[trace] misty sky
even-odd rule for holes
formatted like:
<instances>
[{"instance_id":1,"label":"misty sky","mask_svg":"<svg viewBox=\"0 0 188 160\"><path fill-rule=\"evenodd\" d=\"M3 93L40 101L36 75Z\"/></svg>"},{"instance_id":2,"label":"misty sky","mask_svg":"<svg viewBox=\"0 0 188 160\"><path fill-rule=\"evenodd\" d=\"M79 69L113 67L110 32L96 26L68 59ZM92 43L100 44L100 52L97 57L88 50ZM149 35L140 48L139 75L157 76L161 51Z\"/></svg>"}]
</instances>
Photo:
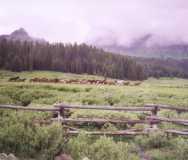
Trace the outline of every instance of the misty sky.
<instances>
[{"instance_id":1,"label":"misty sky","mask_svg":"<svg viewBox=\"0 0 188 160\"><path fill-rule=\"evenodd\" d=\"M52 42L56 41L69 42L82 42L103 39L104 43L108 43L108 41L112 39L120 43L128 43L132 40L145 34L150 33L169 41L184 41L188 42L188 0L0 0L0 34L10 33L14 30L21 27L25 28L32 36L46 39Z\"/></svg>"}]
</instances>

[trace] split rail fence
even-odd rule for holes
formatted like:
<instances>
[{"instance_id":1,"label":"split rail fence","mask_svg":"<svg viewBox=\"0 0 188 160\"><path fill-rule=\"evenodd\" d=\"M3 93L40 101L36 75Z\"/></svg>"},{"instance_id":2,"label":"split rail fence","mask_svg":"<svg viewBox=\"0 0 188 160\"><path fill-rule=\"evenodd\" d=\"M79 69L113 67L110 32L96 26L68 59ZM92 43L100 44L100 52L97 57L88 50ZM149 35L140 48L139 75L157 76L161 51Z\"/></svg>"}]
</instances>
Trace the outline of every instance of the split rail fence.
<instances>
[{"instance_id":1,"label":"split rail fence","mask_svg":"<svg viewBox=\"0 0 188 160\"><path fill-rule=\"evenodd\" d=\"M130 107L126 106L122 107L106 106L82 105L73 105L61 104L57 104L52 107L54 108L44 107L25 107L21 106L5 105L0 105L0 109L13 110L19 111L20 110L28 111L41 112L48 112L57 113L57 118L52 119L52 121L58 121L63 124L66 124L67 130L66 133L70 135L76 135L80 133L80 129L71 127L67 125L67 124L71 123L72 124L93 124L102 125L106 123L119 124L124 124L128 125L133 126L136 124L149 124L151 127L146 129L141 130L137 129L129 129L117 131L108 131L104 132L100 131L87 131L85 132L86 134L97 135L122 136L132 136L149 134L150 132L156 130L160 130L157 128L152 127L154 126L155 126L160 123L170 123L178 125L187 126L188 126L188 120L186 119L175 119L163 117L158 116L157 113L161 110L170 110L175 111L179 114L186 112L188 112L188 108L183 108L175 106L166 105L148 104L147 104L143 107ZM66 111L71 109L76 110L74 109L96 110L116 111L117 112L132 112L145 113L145 118L143 119L131 120L127 119L121 120L123 119L116 120L118 119L112 119L90 118L70 118L65 115ZM168 129L170 130L164 130L165 133L175 135L181 135L188 136L188 130L186 130L180 131L172 129Z\"/></svg>"}]
</instances>

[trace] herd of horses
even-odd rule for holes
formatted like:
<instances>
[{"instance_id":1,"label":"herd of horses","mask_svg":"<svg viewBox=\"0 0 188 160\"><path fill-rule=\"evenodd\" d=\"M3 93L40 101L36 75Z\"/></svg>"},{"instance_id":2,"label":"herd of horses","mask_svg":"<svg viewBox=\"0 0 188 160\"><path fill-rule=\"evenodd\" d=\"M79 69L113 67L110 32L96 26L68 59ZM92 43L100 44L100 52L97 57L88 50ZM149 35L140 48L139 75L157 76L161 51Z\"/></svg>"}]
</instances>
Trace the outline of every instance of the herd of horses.
<instances>
[{"instance_id":1,"label":"herd of horses","mask_svg":"<svg viewBox=\"0 0 188 160\"><path fill-rule=\"evenodd\" d=\"M141 84L141 81L137 81L133 83L129 82L131 81L117 80L109 80L105 79L101 80L89 79L69 79L65 80L67 79L51 78L53 79L45 78L41 78L35 77L37 78L33 78L29 80L30 82L45 83L55 83L72 84L91 84L96 85L100 84L105 85L132 85L136 86ZM27 80L26 78L21 78L18 76L16 77L12 77L8 80L11 82L23 82Z\"/></svg>"}]
</instances>

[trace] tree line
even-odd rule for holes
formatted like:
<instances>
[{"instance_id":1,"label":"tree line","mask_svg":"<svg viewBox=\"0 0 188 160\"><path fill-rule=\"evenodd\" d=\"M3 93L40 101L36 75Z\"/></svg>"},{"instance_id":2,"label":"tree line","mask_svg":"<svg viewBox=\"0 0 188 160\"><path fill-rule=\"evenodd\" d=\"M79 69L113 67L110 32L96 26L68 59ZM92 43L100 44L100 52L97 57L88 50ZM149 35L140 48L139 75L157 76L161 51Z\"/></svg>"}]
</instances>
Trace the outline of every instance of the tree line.
<instances>
[{"instance_id":1,"label":"tree line","mask_svg":"<svg viewBox=\"0 0 188 160\"><path fill-rule=\"evenodd\" d=\"M138 80L142 80L146 78L144 71L142 66L136 63L136 61L131 58L126 56L109 53L95 47L84 44L74 44L54 43L56 44L30 42L10 41L3 39L0 42L0 68L15 71L25 71L42 70L46 70L66 72L81 74L84 73L96 75L101 75L107 77L122 79Z\"/></svg>"},{"instance_id":2,"label":"tree line","mask_svg":"<svg viewBox=\"0 0 188 160\"><path fill-rule=\"evenodd\" d=\"M43 43L29 42L12 41L4 39L0 39L0 68L15 71L23 71L44 70L57 71L75 73L80 74L84 73L96 75L101 75L107 77L122 79L138 80L142 80L148 77L179 77L188 78L188 59L180 60L168 59L146 58L132 58L127 56L115 54L110 53L103 50L95 47L84 44L75 44L53 43L55 44Z\"/></svg>"},{"instance_id":3,"label":"tree line","mask_svg":"<svg viewBox=\"0 0 188 160\"><path fill-rule=\"evenodd\" d=\"M170 58L165 59L153 58L137 58L133 59L136 60L137 64L139 64L144 67L144 72L147 77L154 77L158 78L163 77L175 77L188 78L188 59L180 59L178 60Z\"/></svg>"}]
</instances>

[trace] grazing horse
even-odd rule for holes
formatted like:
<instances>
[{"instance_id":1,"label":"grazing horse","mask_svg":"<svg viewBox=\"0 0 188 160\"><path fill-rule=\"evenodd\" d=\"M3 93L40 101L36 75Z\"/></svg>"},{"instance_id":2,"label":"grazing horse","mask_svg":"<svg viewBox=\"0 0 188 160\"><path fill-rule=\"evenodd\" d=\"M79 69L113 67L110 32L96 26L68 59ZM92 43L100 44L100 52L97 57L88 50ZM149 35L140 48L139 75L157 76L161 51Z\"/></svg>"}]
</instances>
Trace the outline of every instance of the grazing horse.
<instances>
[{"instance_id":1,"label":"grazing horse","mask_svg":"<svg viewBox=\"0 0 188 160\"><path fill-rule=\"evenodd\" d=\"M124 80L117 80L116 83L118 85L123 85L124 84Z\"/></svg>"},{"instance_id":2,"label":"grazing horse","mask_svg":"<svg viewBox=\"0 0 188 160\"><path fill-rule=\"evenodd\" d=\"M19 80L19 76L15 76L17 77L13 77L9 78L9 81L15 81Z\"/></svg>"}]
</instances>

